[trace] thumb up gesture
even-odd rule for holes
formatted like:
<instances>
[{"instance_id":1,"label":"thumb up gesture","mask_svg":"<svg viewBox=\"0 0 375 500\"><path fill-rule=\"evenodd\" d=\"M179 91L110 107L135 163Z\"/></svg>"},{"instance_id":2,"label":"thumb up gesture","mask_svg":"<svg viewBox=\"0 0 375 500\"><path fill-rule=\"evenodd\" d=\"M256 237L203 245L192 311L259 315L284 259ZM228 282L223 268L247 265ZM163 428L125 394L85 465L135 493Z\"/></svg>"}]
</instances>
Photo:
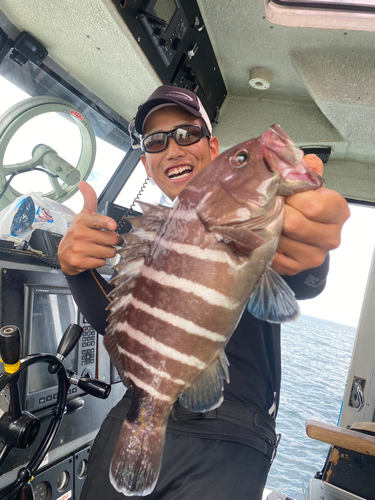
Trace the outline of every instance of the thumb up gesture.
<instances>
[{"instance_id":1,"label":"thumb up gesture","mask_svg":"<svg viewBox=\"0 0 375 500\"><path fill-rule=\"evenodd\" d=\"M81 181L78 186L84 200L84 205L82 210L79 214L75 216L68 230L59 245L58 254L62 271L68 275L76 275L88 269L93 269L104 266L107 259L115 257L115 245L119 245L121 238L114 232L117 227L116 222L111 218L97 214L97 197L95 192L91 186L85 181Z\"/></svg>"}]
</instances>

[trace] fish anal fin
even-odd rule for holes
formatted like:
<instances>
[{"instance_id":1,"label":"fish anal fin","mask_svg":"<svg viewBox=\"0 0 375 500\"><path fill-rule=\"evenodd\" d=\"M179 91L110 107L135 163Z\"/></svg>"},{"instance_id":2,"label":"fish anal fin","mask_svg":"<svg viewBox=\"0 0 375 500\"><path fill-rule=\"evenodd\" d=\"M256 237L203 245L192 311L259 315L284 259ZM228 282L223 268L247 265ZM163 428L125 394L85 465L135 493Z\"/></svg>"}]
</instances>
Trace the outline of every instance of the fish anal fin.
<instances>
[{"instance_id":1,"label":"fish anal fin","mask_svg":"<svg viewBox=\"0 0 375 500\"><path fill-rule=\"evenodd\" d=\"M249 302L247 307L249 312L259 319L274 323L279 323L296 319L299 314L299 307L293 292L287 284L273 268L268 267L259 279L250 296Z\"/></svg>"},{"instance_id":2,"label":"fish anal fin","mask_svg":"<svg viewBox=\"0 0 375 500\"><path fill-rule=\"evenodd\" d=\"M223 380L229 381L228 360L223 350L213 362L208 369L205 370L184 393L180 396L179 401L181 405L193 412L205 412L218 407L223 401Z\"/></svg>"}]
</instances>

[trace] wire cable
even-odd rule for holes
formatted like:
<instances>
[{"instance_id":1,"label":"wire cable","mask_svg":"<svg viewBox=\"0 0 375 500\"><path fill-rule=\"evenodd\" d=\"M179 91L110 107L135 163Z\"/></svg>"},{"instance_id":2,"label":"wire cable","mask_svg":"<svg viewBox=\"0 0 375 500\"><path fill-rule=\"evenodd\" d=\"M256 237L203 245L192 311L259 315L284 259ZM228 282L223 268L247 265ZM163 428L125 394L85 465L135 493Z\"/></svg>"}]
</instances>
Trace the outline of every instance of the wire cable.
<instances>
[{"instance_id":1,"label":"wire cable","mask_svg":"<svg viewBox=\"0 0 375 500\"><path fill-rule=\"evenodd\" d=\"M16 172L12 173L10 177L6 182L1 192L0 193L0 200L8 188L10 184L10 183L16 175L23 173L32 171L37 170L42 172L45 173L51 177L56 178L58 178L58 175L52 174L45 170L41 168L35 167L31 167L29 168L20 172Z\"/></svg>"}]
</instances>

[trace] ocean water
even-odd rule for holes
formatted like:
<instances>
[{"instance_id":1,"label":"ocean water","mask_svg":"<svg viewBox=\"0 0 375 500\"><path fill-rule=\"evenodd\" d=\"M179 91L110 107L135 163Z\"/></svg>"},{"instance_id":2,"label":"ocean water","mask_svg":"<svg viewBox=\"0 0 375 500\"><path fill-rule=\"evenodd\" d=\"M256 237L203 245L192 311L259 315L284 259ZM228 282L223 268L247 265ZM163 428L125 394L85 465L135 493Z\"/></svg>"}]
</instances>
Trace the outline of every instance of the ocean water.
<instances>
[{"instance_id":1,"label":"ocean water","mask_svg":"<svg viewBox=\"0 0 375 500\"><path fill-rule=\"evenodd\" d=\"M321 319L302 315L297 321L288 323L282 326L282 376L280 405L277 421L277 432L282 434L277 454L268 477L267 488L283 493L296 500L305 500L305 491L311 478L322 469L329 449L329 445L310 439L305 432L305 423L308 418L331 424L337 425L344 393L356 331L354 327L331 322Z\"/></svg>"}]
</instances>

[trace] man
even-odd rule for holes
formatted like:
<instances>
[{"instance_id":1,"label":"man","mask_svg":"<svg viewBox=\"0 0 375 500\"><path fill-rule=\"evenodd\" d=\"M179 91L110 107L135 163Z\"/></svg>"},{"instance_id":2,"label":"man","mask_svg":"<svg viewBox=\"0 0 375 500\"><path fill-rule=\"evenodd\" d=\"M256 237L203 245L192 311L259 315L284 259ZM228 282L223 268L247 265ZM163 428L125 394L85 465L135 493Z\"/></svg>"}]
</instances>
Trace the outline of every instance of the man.
<instances>
[{"instance_id":1,"label":"man","mask_svg":"<svg viewBox=\"0 0 375 500\"><path fill-rule=\"evenodd\" d=\"M225 385L224 402L217 411L202 415L189 412L176 403L169 420L162 469L155 489L148 499L210 500L261 499L268 472L276 448L275 421L278 406L281 371L279 325L258 321L246 309L225 350L230 364L230 384ZM167 86L158 88L138 110L135 120L135 128L142 137L143 152L142 161L148 174L172 201L193 177L219 155L219 140L212 136L210 120L196 95L188 90ZM347 204L339 194L324 187L319 190L296 194L286 199L284 226L273 267L285 277L299 299L315 297L323 290L328 270L328 252L339 245L342 226L349 215ZM120 242L113 219L96 214L96 195L88 184L80 183L80 189L84 198L84 209L77 215L59 247L60 262L79 307L87 319L100 333L104 333L106 322L105 308L108 303L107 293L111 288L93 269L105 265L105 259L115 256L114 246ZM81 499L122 499L123 495L116 492L109 481L109 464L120 427L129 407L130 397L126 397L112 410L103 425L91 453L87 477ZM322 164L316 156L307 159L312 168L322 173ZM307 284L314 280L314 288Z\"/></svg>"}]
</instances>

